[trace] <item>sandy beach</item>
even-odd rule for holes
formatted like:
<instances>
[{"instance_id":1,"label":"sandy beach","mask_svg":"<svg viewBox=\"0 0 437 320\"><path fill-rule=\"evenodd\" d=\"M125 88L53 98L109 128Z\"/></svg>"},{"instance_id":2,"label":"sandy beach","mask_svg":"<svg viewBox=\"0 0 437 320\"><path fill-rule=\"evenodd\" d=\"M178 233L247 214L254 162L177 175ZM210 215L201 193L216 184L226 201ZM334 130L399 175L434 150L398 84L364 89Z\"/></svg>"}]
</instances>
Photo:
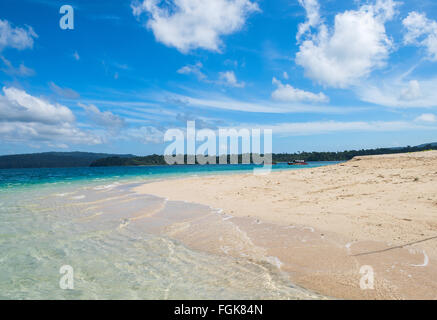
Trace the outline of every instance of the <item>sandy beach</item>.
<instances>
[{"instance_id":1,"label":"sandy beach","mask_svg":"<svg viewBox=\"0 0 437 320\"><path fill-rule=\"evenodd\" d=\"M357 157L347 162L331 166L299 170L288 170L261 176L242 174L185 178L148 183L136 188L137 192L156 196L175 201L185 201L205 205L216 209L216 215L208 219L190 218L167 230L169 234L181 240L189 246L219 254L228 254L268 261L285 272L295 284L329 297L352 299L437 299L437 151L390 155ZM362 266L371 266L374 271L374 288L361 289L360 284ZM239 232L239 240L234 240L235 230ZM237 248L243 241L247 246Z\"/></svg>"}]
</instances>

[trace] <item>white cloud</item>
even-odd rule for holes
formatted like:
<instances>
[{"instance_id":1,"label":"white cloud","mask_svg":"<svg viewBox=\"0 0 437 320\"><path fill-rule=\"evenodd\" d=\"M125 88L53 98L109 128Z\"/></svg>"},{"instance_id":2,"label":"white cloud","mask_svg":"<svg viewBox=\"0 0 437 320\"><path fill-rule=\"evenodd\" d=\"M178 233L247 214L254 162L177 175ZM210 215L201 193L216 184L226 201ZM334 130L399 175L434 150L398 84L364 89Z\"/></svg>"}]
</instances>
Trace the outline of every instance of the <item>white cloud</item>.
<instances>
[{"instance_id":1,"label":"white cloud","mask_svg":"<svg viewBox=\"0 0 437 320\"><path fill-rule=\"evenodd\" d=\"M87 105L80 103L77 104L84 109L87 114L91 119L93 121L98 125L105 127L111 130L118 130L125 125L125 120L117 115L116 115L108 111L101 112L94 104Z\"/></svg>"},{"instance_id":2,"label":"white cloud","mask_svg":"<svg viewBox=\"0 0 437 320\"><path fill-rule=\"evenodd\" d=\"M78 128L74 124L68 123L60 123L56 125L52 125L41 123L8 122L0 120L0 140L7 142L13 142L17 143L22 142L46 142L48 145L57 142L65 146L66 143L70 144L82 144L93 145L102 143L102 139L100 137L89 132L84 131Z\"/></svg>"},{"instance_id":3,"label":"white cloud","mask_svg":"<svg viewBox=\"0 0 437 320\"><path fill-rule=\"evenodd\" d=\"M157 144L162 143L164 143L164 132L163 132L155 127L151 126L143 126L141 127L128 129L125 133L125 137L128 137L136 139L145 144L153 143Z\"/></svg>"},{"instance_id":4,"label":"white cloud","mask_svg":"<svg viewBox=\"0 0 437 320\"><path fill-rule=\"evenodd\" d=\"M194 65L188 65L181 68L177 71L180 74L186 74L184 75L192 74L196 75L197 78L202 81L207 79L206 75L201 71L201 70L203 66L202 63L199 62Z\"/></svg>"},{"instance_id":5,"label":"white cloud","mask_svg":"<svg viewBox=\"0 0 437 320\"><path fill-rule=\"evenodd\" d=\"M425 47L429 58L433 61L437 61L437 22L433 20L428 19L425 14L414 12L410 12L408 16L403 20L403 24L407 31L404 36L404 44L412 44Z\"/></svg>"},{"instance_id":6,"label":"white cloud","mask_svg":"<svg viewBox=\"0 0 437 320\"><path fill-rule=\"evenodd\" d=\"M310 28L318 26L321 22L321 19L319 11L320 10L320 6L317 0L299 0L300 5L305 9L306 13L307 21L304 23L299 24L298 28L298 32L296 38L299 41L304 34L308 32Z\"/></svg>"},{"instance_id":7,"label":"white cloud","mask_svg":"<svg viewBox=\"0 0 437 320\"><path fill-rule=\"evenodd\" d=\"M24 91L13 87L8 88L4 87L3 90L4 95L0 95L0 120L27 122L36 122L40 123L53 124L65 122L72 122L76 119L70 109L57 103L53 104L43 99L32 96L28 94Z\"/></svg>"},{"instance_id":8,"label":"white cloud","mask_svg":"<svg viewBox=\"0 0 437 320\"><path fill-rule=\"evenodd\" d=\"M287 80L289 79L289 77L288 73L284 71L283 74L283 78Z\"/></svg>"},{"instance_id":9,"label":"white cloud","mask_svg":"<svg viewBox=\"0 0 437 320\"><path fill-rule=\"evenodd\" d=\"M76 50L73 54L73 58L77 61L81 60L80 59L80 56Z\"/></svg>"},{"instance_id":10,"label":"white cloud","mask_svg":"<svg viewBox=\"0 0 437 320\"><path fill-rule=\"evenodd\" d=\"M336 15L333 29L328 28L323 22L317 26L317 33L306 32L306 39L300 44L299 51L296 56L296 63L304 68L306 76L324 85L343 88L357 83L359 79L367 77L374 69L384 67L392 46L392 42L386 34L385 23L393 18L396 4L393 0L378 0L372 5L363 5L357 10L350 10ZM310 29L305 23L300 29L299 34Z\"/></svg>"},{"instance_id":11,"label":"white cloud","mask_svg":"<svg viewBox=\"0 0 437 320\"><path fill-rule=\"evenodd\" d=\"M421 90L419 82L416 80L411 80L408 85L408 87L402 90L401 93L400 97L403 99L411 101L412 100L416 100L421 97Z\"/></svg>"},{"instance_id":12,"label":"white cloud","mask_svg":"<svg viewBox=\"0 0 437 320\"><path fill-rule=\"evenodd\" d=\"M179 69L176 73L187 75L192 74L196 76L198 80L206 83L210 83L227 86L239 88L243 88L246 84L243 82L239 82L234 72L235 71L229 71L219 72L218 76L218 80L212 80L208 78L202 70L203 66L200 62L195 63L197 64L191 65L187 65Z\"/></svg>"},{"instance_id":13,"label":"white cloud","mask_svg":"<svg viewBox=\"0 0 437 320\"><path fill-rule=\"evenodd\" d=\"M273 134L283 136L301 136L333 133L346 132L392 132L410 130L416 130L420 129L427 130L437 130L437 126L421 125L412 121L358 121L318 121L313 122L300 122L282 123L270 125L261 124L257 125L252 124L243 126L242 127L249 126L254 128L267 129L273 130Z\"/></svg>"},{"instance_id":14,"label":"white cloud","mask_svg":"<svg viewBox=\"0 0 437 320\"><path fill-rule=\"evenodd\" d=\"M238 82L238 81L234 72L232 71L227 71L223 72L220 72L219 75L219 80L220 80L222 84L233 87L239 88L243 88L245 85L245 83L243 82Z\"/></svg>"},{"instance_id":15,"label":"white cloud","mask_svg":"<svg viewBox=\"0 0 437 320\"><path fill-rule=\"evenodd\" d=\"M0 58L3 62L5 66L6 67L1 70L4 72L9 75L13 76L28 77L36 75L34 70L27 67L22 63L17 67L13 66L13 64L8 60L2 56L0 56Z\"/></svg>"},{"instance_id":16,"label":"white cloud","mask_svg":"<svg viewBox=\"0 0 437 320\"><path fill-rule=\"evenodd\" d=\"M433 114L429 113L426 113L421 115L416 118L416 121L420 122L424 122L433 123L437 122L437 116Z\"/></svg>"},{"instance_id":17,"label":"white cloud","mask_svg":"<svg viewBox=\"0 0 437 320\"><path fill-rule=\"evenodd\" d=\"M325 94L321 93L321 92L317 94L299 89L295 88L288 84L283 84L275 78L273 78L272 83L276 85L277 89L272 93L272 97L274 100L286 102L329 102L329 98Z\"/></svg>"},{"instance_id":18,"label":"white cloud","mask_svg":"<svg viewBox=\"0 0 437 320\"><path fill-rule=\"evenodd\" d=\"M0 51L7 47L15 48L16 49L21 50L29 48L33 48L34 38L37 38L38 36L30 26L26 26L26 28L14 27L11 25L9 21L0 19Z\"/></svg>"},{"instance_id":19,"label":"white cloud","mask_svg":"<svg viewBox=\"0 0 437 320\"><path fill-rule=\"evenodd\" d=\"M185 53L198 48L214 51L219 51L222 44L221 37L239 31L244 25L248 16L254 12L259 11L258 5L250 0L172 0L163 2L156 0L144 0L141 2L136 2L131 5L134 15L138 17L145 13L148 15L147 27L153 31L156 40L168 46L177 48L181 52Z\"/></svg>"},{"instance_id":20,"label":"white cloud","mask_svg":"<svg viewBox=\"0 0 437 320\"><path fill-rule=\"evenodd\" d=\"M79 129L75 123L75 118L70 109L57 103L51 103L43 99L32 96L22 90L13 87L9 88L4 87L3 90L4 95L0 95L0 141L11 142L30 142L35 141L49 143L63 144L67 143L80 144L97 144L102 142L101 138L93 133Z\"/></svg>"},{"instance_id":21,"label":"white cloud","mask_svg":"<svg viewBox=\"0 0 437 320\"><path fill-rule=\"evenodd\" d=\"M64 98L71 99L78 99L80 96L77 92L69 88L62 88L57 85L53 82L50 82L49 85L50 89L55 93L60 96Z\"/></svg>"},{"instance_id":22,"label":"white cloud","mask_svg":"<svg viewBox=\"0 0 437 320\"><path fill-rule=\"evenodd\" d=\"M437 130L437 126L429 124L421 124L414 121L315 121L311 122L290 122L276 123L268 125L264 123L244 123L237 126L228 127L226 126L208 126L211 130L224 129L234 129L245 128L268 129L272 130L274 135L283 137L292 136L307 136L325 134L329 134L353 132L396 132L410 130ZM123 139L133 138L146 144L151 143L163 143L164 132L156 127L150 126L142 126L144 127L132 128L124 131Z\"/></svg>"},{"instance_id":23,"label":"white cloud","mask_svg":"<svg viewBox=\"0 0 437 320\"><path fill-rule=\"evenodd\" d=\"M412 80L406 81L402 78L389 78L364 84L354 89L361 100L383 106L405 108L422 108L437 107L437 92L435 88L437 87L437 78L433 78L424 80Z\"/></svg>"},{"instance_id":24,"label":"white cloud","mask_svg":"<svg viewBox=\"0 0 437 320\"><path fill-rule=\"evenodd\" d=\"M353 112L362 112L365 108L356 107L350 108L321 106L304 104L280 102L273 103L270 101L248 101L232 99L228 97L220 95L215 95L210 92L203 92L202 95L195 97L175 94L174 93L162 100L166 102L170 101L177 101L178 104L183 104L188 107L217 109L259 113L311 113L334 114L345 114Z\"/></svg>"}]
</instances>

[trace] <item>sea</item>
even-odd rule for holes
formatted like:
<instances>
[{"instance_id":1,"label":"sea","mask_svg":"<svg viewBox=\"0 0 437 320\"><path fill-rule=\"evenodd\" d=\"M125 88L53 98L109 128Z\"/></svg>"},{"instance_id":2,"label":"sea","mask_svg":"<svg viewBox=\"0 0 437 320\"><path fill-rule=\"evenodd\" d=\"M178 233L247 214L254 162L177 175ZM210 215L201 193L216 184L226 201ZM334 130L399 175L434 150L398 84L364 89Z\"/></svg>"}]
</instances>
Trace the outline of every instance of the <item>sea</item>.
<instances>
[{"instance_id":1,"label":"sea","mask_svg":"<svg viewBox=\"0 0 437 320\"><path fill-rule=\"evenodd\" d=\"M320 295L299 287L292 283L289 276L283 273L272 257L264 258L252 255L242 234L233 240L236 248L241 248L240 254L228 254L228 249L218 253L184 241L174 235L175 227L181 228L193 217L209 217L221 214L218 209L182 202L175 202L134 192L135 187L158 180L171 179L176 183L180 177L250 173L256 165L183 165L171 166L23 169L0 169L0 299L223 299L321 299ZM303 170L338 163L334 162L313 162L306 166L290 166L282 164L273 165L273 171L288 170ZM205 234L197 242L207 241Z\"/></svg>"}]
</instances>

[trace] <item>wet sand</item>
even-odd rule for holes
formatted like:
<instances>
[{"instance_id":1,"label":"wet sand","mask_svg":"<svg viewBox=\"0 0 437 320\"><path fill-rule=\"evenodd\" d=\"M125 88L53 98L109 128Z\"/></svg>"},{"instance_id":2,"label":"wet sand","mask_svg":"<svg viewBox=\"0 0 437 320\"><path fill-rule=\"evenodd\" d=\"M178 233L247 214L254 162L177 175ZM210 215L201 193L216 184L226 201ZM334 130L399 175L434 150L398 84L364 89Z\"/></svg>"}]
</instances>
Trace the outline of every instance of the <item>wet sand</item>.
<instances>
[{"instance_id":1,"label":"wet sand","mask_svg":"<svg viewBox=\"0 0 437 320\"><path fill-rule=\"evenodd\" d=\"M327 167L277 172L264 176L255 176L251 174L187 178L149 183L136 188L139 193L153 195L175 201L184 201L201 204L217 209L211 214L185 218L166 227L160 231L184 242L187 246L221 255L228 255L263 261L284 271L293 283L328 297L352 299L437 299L437 293L437 164L437 151L410 154L358 157L348 162ZM362 290L360 286L360 268L366 265L373 267L375 279L374 289Z\"/></svg>"}]
</instances>

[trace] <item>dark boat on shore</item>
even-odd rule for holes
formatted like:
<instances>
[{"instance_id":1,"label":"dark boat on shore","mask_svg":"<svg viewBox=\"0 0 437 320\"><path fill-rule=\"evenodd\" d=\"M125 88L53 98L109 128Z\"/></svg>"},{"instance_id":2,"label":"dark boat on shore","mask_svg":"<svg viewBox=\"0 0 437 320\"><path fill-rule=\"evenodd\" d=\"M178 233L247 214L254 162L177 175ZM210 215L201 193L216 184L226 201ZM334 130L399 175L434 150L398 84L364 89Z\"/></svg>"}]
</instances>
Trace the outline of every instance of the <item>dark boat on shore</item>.
<instances>
[{"instance_id":1,"label":"dark boat on shore","mask_svg":"<svg viewBox=\"0 0 437 320\"><path fill-rule=\"evenodd\" d=\"M308 165L307 161L306 163L305 160L294 160L293 162L289 162L288 165Z\"/></svg>"}]
</instances>

